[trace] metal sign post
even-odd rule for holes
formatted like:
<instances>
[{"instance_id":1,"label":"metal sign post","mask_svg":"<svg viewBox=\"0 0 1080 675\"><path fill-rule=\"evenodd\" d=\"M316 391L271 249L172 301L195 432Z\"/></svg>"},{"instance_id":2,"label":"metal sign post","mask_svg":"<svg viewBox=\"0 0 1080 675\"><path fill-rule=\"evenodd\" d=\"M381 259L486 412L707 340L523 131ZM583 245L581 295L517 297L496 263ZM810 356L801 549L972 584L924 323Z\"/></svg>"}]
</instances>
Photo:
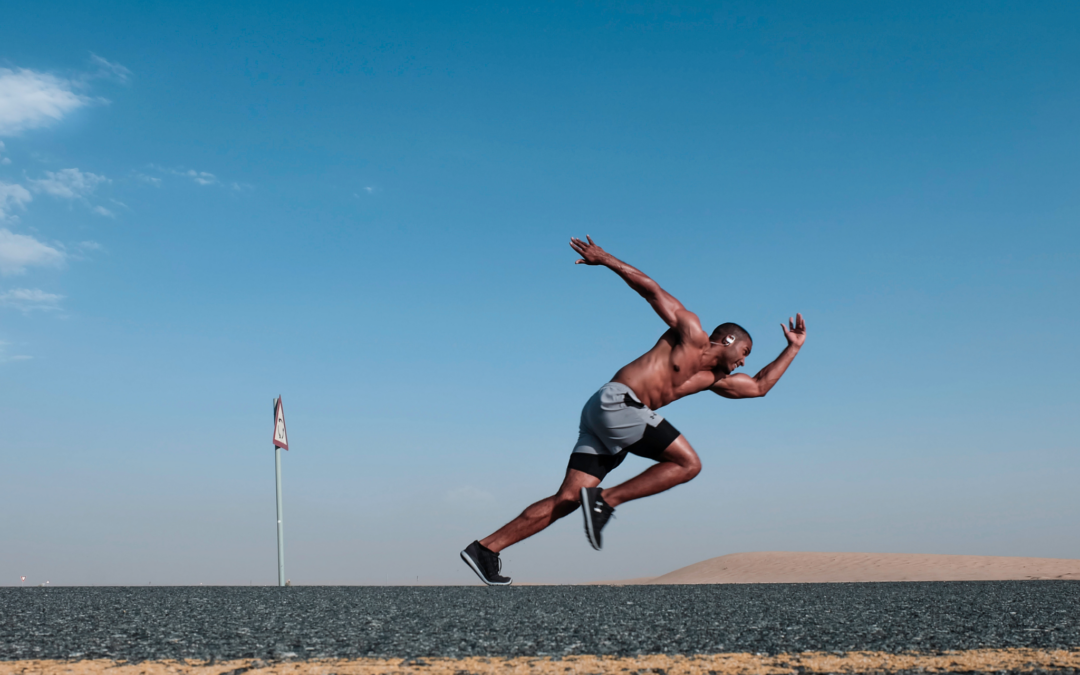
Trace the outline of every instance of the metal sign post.
<instances>
[{"instance_id":1,"label":"metal sign post","mask_svg":"<svg viewBox=\"0 0 1080 675\"><path fill-rule=\"evenodd\" d=\"M278 567L278 585L282 587L286 585L284 562L283 517L281 478L281 462L280 455L281 447L288 451L288 444L281 398L280 395L274 402L274 431L273 442L275 454L276 486L277 521Z\"/></svg>"}]
</instances>

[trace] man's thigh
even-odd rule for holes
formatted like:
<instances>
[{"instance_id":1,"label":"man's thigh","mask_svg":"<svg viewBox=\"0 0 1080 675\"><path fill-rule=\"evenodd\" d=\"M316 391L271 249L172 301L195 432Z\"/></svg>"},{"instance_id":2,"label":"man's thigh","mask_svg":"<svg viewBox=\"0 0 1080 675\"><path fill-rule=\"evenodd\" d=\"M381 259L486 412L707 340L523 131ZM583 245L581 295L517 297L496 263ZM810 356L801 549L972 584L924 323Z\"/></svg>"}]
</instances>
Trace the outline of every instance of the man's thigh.
<instances>
[{"instance_id":1,"label":"man's thigh","mask_svg":"<svg viewBox=\"0 0 1080 675\"><path fill-rule=\"evenodd\" d=\"M596 487L601 482L600 478L580 470L568 468L562 484L559 489L559 494L568 497L577 498L582 487Z\"/></svg>"},{"instance_id":2,"label":"man's thigh","mask_svg":"<svg viewBox=\"0 0 1080 675\"><path fill-rule=\"evenodd\" d=\"M572 474L584 474L590 476L596 480L596 484L588 485L582 484L578 487L593 487L604 479L608 474L622 463L628 452L623 451L613 455L603 452L597 454L575 451L570 456L567 473L568 480ZM590 447L604 447L598 442ZM582 447L581 440L575 450Z\"/></svg>"},{"instance_id":3,"label":"man's thigh","mask_svg":"<svg viewBox=\"0 0 1080 675\"><path fill-rule=\"evenodd\" d=\"M696 452L685 437L680 434L656 457L657 461L663 461L672 462L687 467L700 466L700 459Z\"/></svg>"}]
</instances>

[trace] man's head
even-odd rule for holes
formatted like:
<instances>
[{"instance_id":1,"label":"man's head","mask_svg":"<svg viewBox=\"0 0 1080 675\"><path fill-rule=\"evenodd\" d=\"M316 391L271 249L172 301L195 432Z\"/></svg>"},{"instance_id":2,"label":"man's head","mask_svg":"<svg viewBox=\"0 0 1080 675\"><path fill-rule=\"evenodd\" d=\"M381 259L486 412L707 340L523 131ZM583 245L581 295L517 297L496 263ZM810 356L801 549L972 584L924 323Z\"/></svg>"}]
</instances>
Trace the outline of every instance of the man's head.
<instances>
[{"instance_id":1,"label":"man's head","mask_svg":"<svg viewBox=\"0 0 1080 675\"><path fill-rule=\"evenodd\" d=\"M720 359L716 367L722 372L729 374L737 368L743 366L752 349L752 338L746 330L737 324L729 322L717 326L710 336L711 347Z\"/></svg>"}]
</instances>

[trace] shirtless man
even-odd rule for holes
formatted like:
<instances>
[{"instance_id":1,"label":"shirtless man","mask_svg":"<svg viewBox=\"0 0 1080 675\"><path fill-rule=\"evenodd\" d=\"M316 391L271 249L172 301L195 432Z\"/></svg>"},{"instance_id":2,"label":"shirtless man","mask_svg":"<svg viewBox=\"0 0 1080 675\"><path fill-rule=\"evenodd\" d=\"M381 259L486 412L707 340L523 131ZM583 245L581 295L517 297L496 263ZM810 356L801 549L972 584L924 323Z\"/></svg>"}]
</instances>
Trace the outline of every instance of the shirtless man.
<instances>
[{"instance_id":1,"label":"shirtless man","mask_svg":"<svg viewBox=\"0 0 1080 675\"><path fill-rule=\"evenodd\" d=\"M572 237L570 245L581 257L576 263L609 267L650 304L669 327L652 349L617 372L585 405L581 415L579 439L571 455L564 481L556 494L529 506L522 514L486 538L471 543L460 556L487 585L509 585L512 579L500 575L499 551L537 533L584 504L585 531L593 548L601 550L601 531L619 504L662 492L694 478L701 470L700 459L687 440L655 410L683 397L707 390L729 399L764 397L786 371L805 341L806 329L801 313L782 327L788 344L779 356L753 377L732 371L744 364L752 349L751 335L735 323L724 323L707 335L696 316L642 272L607 253L587 236L587 242ZM598 487L604 477L624 460L628 452L657 461L641 474L607 490Z\"/></svg>"}]
</instances>

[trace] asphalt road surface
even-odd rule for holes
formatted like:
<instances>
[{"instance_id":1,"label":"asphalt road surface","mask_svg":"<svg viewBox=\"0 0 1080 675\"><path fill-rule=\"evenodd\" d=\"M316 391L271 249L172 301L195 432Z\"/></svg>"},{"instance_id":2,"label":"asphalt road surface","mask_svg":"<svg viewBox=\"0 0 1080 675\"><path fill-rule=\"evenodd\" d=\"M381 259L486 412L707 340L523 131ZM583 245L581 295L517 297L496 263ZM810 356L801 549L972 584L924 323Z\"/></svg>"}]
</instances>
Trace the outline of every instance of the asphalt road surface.
<instances>
[{"instance_id":1,"label":"asphalt road surface","mask_svg":"<svg viewBox=\"0 0 1080 675\"><path fill-rule=\"evenodd\" d=\"M664 586L402 587L296 587L0 588L0 661L36 659L191 660L261 659L267 661L365 657L410 658L423 657L604 655L831 652L863 650L893 653L993 648L1077 649L1080 645L1080 581L1025 581L1017 582L971 582Z\"/></svg>"}]
</instances>

